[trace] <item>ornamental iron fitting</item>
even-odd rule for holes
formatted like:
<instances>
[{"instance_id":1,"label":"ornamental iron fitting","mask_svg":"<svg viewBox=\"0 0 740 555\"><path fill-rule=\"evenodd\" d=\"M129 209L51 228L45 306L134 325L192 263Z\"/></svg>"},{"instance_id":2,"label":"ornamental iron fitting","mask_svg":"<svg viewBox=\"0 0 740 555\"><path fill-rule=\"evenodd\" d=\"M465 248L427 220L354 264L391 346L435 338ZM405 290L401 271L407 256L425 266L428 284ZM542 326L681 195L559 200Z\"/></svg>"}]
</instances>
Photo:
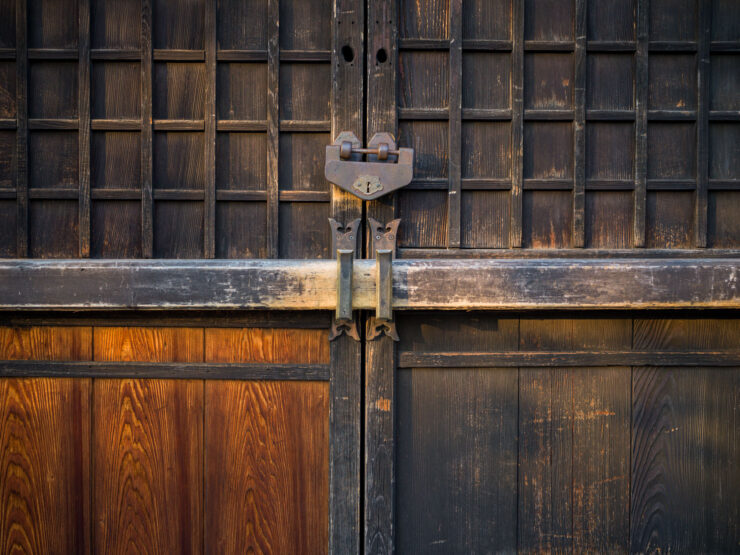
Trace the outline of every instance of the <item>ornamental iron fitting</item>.
<instances>
[{"instance_id":1,"label":"ornamental iron fitting","mask_svg":"<svg viewBox=\"0 0 740 555\"><path fill-rule=\"evenodd\" d=\"M344 131L337 138L333 144L326 147L325 177L340 188L364 200L372 200L392 192L410 183L413 177L413 148L397 148L394 137L389 133L376 133L366 147L361 149L359 140L352 132Z\"/></svg>"}]
</instances>

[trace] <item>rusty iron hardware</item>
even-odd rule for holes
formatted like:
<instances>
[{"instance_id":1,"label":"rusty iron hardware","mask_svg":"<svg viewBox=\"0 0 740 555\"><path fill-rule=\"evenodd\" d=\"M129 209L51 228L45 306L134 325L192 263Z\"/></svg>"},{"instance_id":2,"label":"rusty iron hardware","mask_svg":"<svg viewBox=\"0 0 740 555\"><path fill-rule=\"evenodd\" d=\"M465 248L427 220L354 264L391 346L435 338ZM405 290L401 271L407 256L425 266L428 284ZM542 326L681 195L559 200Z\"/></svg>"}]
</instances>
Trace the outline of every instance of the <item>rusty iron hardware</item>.
<instances>
[{"instance_id":1,"label":"rusty iron hardware","mask_svg":"<svg viewBox=\"0 0 740 555\"><path fill-rule=\"evenodd\" d=\"M401 219L396 219L386 224L382 224L376 220L368 217L368 225L371 236L371 243L376 259L376 299L375 316L369 318L367 325L367 339L372 340L384 334L396 341L400 341L393 318L393 308L392 304L393 294L392 271L393 266L392 262L395 255L397 232Z\"/></svg>"},{"instance_id":2,"label":"rusty iron hardware","mask_svg":"<svg viewBox=\"0 0 740 555\"><path fill-rule=\"evenodd\" d=\"M397 148L394 137L388 133L376 133L365 148L361 148L359 141L353 133L345 131L339 134L334 143L326 147L325 175L328 181L364 200L373 200L409 184L413 176L413 148ZM364 154L366 161L361 160Z\"/></svg>"},{"instance_id":3,"label":"rusty iron hardware","mask_svg":"<svg viewBox=\"0 0 740 555\"><path fill-rule=\"evenodd\" d=\"M333 340L345 333L356 341L360 340L357 324L352 311L352 288L353 264L361 220L357 219L345 226L330 217L329 222L332 229L332 248L337 260L337 300L335 316L332 322L329 339Z\"/></svg>"}]
</instances>

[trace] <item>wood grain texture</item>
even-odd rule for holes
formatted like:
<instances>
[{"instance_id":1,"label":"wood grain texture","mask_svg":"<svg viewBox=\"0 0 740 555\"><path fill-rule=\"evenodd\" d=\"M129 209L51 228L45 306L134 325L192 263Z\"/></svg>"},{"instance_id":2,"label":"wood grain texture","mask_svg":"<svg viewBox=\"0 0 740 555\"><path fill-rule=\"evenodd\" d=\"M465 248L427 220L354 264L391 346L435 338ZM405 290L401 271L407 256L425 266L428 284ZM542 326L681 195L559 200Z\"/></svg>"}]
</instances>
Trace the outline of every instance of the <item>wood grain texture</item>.
<instances>
[{"instance_id":1,"label":"wood grain texture","mask_svg":"<svg viewBox=\"0 0 740 555\"><path fill-rule=\"evenodd\" d=\"M416 369L401 371L398 376L397 461L397 513L396 550L400 553L457 553L515 551L517 547L516 529L517 513L517 369L484 369L447 371Z\"/></svg>"},{"instance_id":2,"label":"wood grain texture","mask_svg":"<svg viewBox=\"0 0 740 555\"><path fill-rule=\"evenodd\" d=\"M126 552L133 548L143 552L200 552L203 546L202 488L203 466L203 382L174 380L121 380L103 379L94 381L93 421L95 549L102 552ZM195 328L127 328L96 327L94 337L95 361L199 362L203 360L203 330Z\"/></svg>"},{"instance_id":3,"label":"wood grain texture","mask_svg":"<svg viewBox=\"0 0 740 555\"><path fill-rule=\"evenodd\" d=\"M90 508L90 423L91 379L69 379L63 380L42 378L38 379L0 379L0 505L4 514L0 521L0 549L6 553L90 553ZM29 357L43 356L36 345L21 353Z\"/></svg>"},{"instance_id":4,"label":"wood grain texture","mask_svg":"<svg viewBox=\"0 0 740 555\"><path fill-rule=\"evenodd\" d=\"M205 539L207 547L216 552L326 553L328 549L328 493L329 411L328 384L321 383L257 382L206 382L205 407Z\"/></svg>"},{"instance_id":5,"label":"wood grain texture","mask_svg":"<svg viewBox=\"0 0 740 555\"><path fill-rule=\"evenodd\" d=\"M205 332L205 362L226 362L230 363L243 362L303 363L328 363L330 359L327 331L319 329L274 329L252 328L235 329L221 328L207 328Z\"/></svg>"},{"instance_id":6,"label":"wood grain texture","mask_svg":"<svg viewBox=\"0 0 740 555\"><path fill-rule=\"evenodd\" d=\"M196 328L157 328L135 327L96 327L94 331L94 346L95 360L104 361L184 362L203 362L204 347L203 340L203 330Z\"/></svg>"},{"instance_id":7,"label":"wood grain texture","mask_svg":"<svg viewBox=\"0 0 740 555\"><path fill-rule=\"evenodd\" d=\"M83 327L61 326L35 326L31 327L0 327L0 359L7 360L92 360L92 328L87 326Z\"/></svg>"}]
</instances>

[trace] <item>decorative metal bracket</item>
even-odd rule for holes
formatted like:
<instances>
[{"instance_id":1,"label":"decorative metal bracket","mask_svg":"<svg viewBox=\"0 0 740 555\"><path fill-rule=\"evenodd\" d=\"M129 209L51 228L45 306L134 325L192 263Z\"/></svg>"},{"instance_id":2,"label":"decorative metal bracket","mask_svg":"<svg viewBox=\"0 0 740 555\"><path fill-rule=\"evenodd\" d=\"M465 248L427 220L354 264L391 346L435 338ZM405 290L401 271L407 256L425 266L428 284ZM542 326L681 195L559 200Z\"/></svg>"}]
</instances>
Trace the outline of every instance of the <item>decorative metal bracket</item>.
<instances>
[{"instance_id":1,"label":"decorative metal bracket","mask_svg":"<svg viewBox=\"0 0 740 555\"><path fill-rule=\"evenodd\" d=\"M335 316L332 322L329 339L333 340L345 333L356 341L360 340L357 324L352 311L352 288L353 264L359 228L360 219L356 219L346 226L342 226L335 219L329 219L332 230L332 247L337 260L337 300Z\"/></svg>"},{"instance_id":2,"label":"decorative metal bracket","mask_svg":"<svg viewBox=\"0 0 740 555\"><path fill-rule=\"evenodd\" d=\"M372 218L368 218L368 225L370 229L372 250L375 252L376 264L376 311L375 316L368 319L367 330L367 339L372 340L384 334L395 341L399 340L392 312L393 287L392 278L392 261L395 256L395 248L398 228L400 223L400 219L394 220L387 224L382 224Z\"/></svg>"}]
</instances>

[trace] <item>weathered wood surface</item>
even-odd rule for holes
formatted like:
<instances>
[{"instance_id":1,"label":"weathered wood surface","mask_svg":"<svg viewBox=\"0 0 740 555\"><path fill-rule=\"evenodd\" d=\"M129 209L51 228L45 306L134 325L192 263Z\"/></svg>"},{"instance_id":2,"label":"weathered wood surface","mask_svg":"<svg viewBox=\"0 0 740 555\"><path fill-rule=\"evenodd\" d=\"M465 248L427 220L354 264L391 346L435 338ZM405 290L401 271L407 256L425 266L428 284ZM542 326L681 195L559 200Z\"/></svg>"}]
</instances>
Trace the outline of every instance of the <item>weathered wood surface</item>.
<instances>
[{"instance_id":1,"label":"weathered wood surface","mask_svg":"<svg viewBox=\"0 0 740 555\"><path fill-rule=\"evenodd\" d=\"M732 259L685 259L675 260L615 259L607 261L575 259L567 260L469 260L393 260L393 309L400 309L564 309L573 308L640 309L663 308L737 308L740 304L737 277L740 261ZM330 310L336 307L336 263L332 261L176 261L79 262L11 261L0 263L0 309L92 308L97 309L132 308L240 308ZM375 307L375 260L360 260L354 262L353 309L371 309Z\"/></svg>"}]
</instances>

